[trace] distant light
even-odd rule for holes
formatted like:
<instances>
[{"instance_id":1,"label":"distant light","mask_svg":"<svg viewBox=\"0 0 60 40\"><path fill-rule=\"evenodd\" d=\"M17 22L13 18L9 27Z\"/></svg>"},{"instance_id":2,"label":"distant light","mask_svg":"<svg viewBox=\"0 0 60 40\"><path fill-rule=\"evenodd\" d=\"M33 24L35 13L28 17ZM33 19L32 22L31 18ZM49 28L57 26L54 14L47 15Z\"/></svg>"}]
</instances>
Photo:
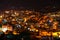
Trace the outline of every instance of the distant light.
<instances>
[{"instance_id":1,"label":"distant light","mask_svg":"<svg viewBox=\"0 0 60 40\"><path fill-rule=\"evenodd\" d=\"M59 37L60 39L60 34Z\"/></svg>"},{"instance_id":2,"label":"distant light","mask_svg":"<svg viewBox=\"0 0 60 40\"><path fill-rule=\"evenodd\" d=\"M27 20L27 18L24 18L24 22L28 21Z\"/></svg>"},{"instance_id":3,"label":"distant light","mask_svg":"<svg viewBox=\"0 0 60 40\"><path fill-rule=\"evenodd\" d=\"M55 37L58 36L57 32L55 32L51 34Z\"/></svg>"},{"instance_id":4,"label":"distant light","mask_svg":"<svg viewBox=\"0 0 60 40\"><path fill-rule=\"evenodd\" d=\"M1 14L0 18L4 17L2 16Z\"/></svg>"},{"instance_id":5,"label":"distant light","mask_svg":"<svg viewBox=\"0 0 60 40\"><path fill-rule=\"evenodd\" d=\"M30 28L27 29L30 30Z\"/></svg>"},{"instance_id":6,"label":"distant light","mask_svg":"<svg viewBox=\"0 0 60 40\"><path fill-rule=\"evenodd\" d=\"M12 19L12 21L17 21L14 19Z\"/></svg>"},{"instance_id":7,"label":"distant light","mask_svg":"<svg viewBox=\"0 0 60 40\"><path fill-rule=\"evenodd\" d=\"M2 31L5 32L7 31L7 28L3 28Z\"/></svg>"},{"instance_id":8,"label":"distant light","mask_svg":"<svg viewBox=\"0 0 60 40\"><path fill-rule=\"evenodd\" d=\"M5 13L9 13L11 11L5 11Z\"/></svg>"},{"instance_id":9,"label":"distant light","mask_svg":"<svg viewBox=\"0 0 60 40\"><path fill-rule=\"evenodd\" d=\"M15 14L17 14L16 11Z\"/></svg>"},{"instance_id":10,"label":"distant light","mask_svg":"<svg viewBox=\"0 0 60 40\"><path fill-rule=\"evenodd\" d=\"M17 24L18 25L16 26L21 28L21 25Z\"/></svg>"},{"instance_id":11,"label":"distant light","mask_svg":"<svg viewBox=\"0 0 60 40\"><path fill-rule=\"evenodd\" d=\"M15 35L20 34L15 31L13 31L14 36Z\"/></svg>"},{"instance_id":12,"label":"distant light","mask_svg":"<svg viewBox=\"0 0 60 40\"><path fill-rule=\"evenodd\" d=\"M35 31L38 32L38 30Z\"/></svg>"}]
</instances>

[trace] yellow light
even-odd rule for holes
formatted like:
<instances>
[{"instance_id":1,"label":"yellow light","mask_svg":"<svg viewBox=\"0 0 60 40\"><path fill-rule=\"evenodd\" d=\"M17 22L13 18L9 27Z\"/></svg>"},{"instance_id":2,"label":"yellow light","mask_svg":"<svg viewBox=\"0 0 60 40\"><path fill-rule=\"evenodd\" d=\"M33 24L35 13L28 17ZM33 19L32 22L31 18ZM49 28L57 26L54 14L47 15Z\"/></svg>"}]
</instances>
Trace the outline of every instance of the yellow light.
<instances>
[{"instance_id":1,"label":"yellow light","mask_svg":"<svg viewBox=\"0 0 60 40\"><path fill-rule=\"evenodd\" d=\"M16 13L16 16L19 16L19 13Z\"/></svg>"},{"instance_id":2,"label":"yellow light","mask_svg":"<svg viewBox=\"0 0 60 40\"><path fill-rule=\"evenodd\" d=\"M14 19L12 19L12 21L17 21Z\"/></svg>"},{"instance_id":3,"label":"yellow light","mask_svg":"<svg viewBox=\"0 0 60 40\"><path fill-rule=\"evenodd\" d=\"M17 14L15 11L15 16Z\"/></svg>"},{"instance_id":4,"label":"yellow light","mask_svg":"<svg viewBox=\"0 0 60 40\"><path fill-rule=\"evenodd\" d=\"M38 30L35 31L38 32Z\"/></svg>"},{"instance_id":5,"label":"yellow light","mask_svg":"<svg viewBox=\"0 0 60 40\"><path fill-rule=\"evenodd\" d=\"M2 16L1 14L0 18L4 17Z\"/></svg>"},{"instance_id":6,"label":"yellow light","mask_svg":"<svg viewBox=\"0 0 60 40\"><path fill-rule=\"evenodd\" d=\"M57 33L60 34L60 32Z\"/></svg>"},{"instance_id":7,"label":"yellow light","mask_svg":"<svg viewBox=\"0 0 60 40\"><path fill-rule=\"evenodd\" d=\"M57 32L55 32L51 34L54 36L58 36Z\"/></svg>"},{"instance_id":8,"label":"yellow light","mask_svg":"<svg viewBox=\"0 0 60 40\"><path fill-rule=\"evenodd\" d=\"M40 33L42 33L42 36L46 36L48 34L46 33L48 32L44 31Z\"/></svg>"},{"instance_id":9,"label":"yellow light","mask_svg":"<svg viewBox=\"0 0 60 40\"><path fill-rule=\"evenodd\" d=\"M19 34L15 31L13 31L13 34L15 35Z\"/></svg>"},{"instance_id":10,"label":"yellow light","mask_svg":"<svg viewBox=\"0 0 60 40\"><path fill-rule=\"evenodd\" d=\"M24 22L28 21L27 20L27 18L24 18Z\"/></svg>"},{"instance_id":11,"label":"yellow light","mask_svg":"<svg viewBox=\"0 0 60 40\"><path fill-rule=\"evenodd\" d=\"M11 26L10 26L8 27L7 27L9 31L13 31Z\"/></svg>"},{"instance_id":12,"label":"yellow light","mask_svg":"<svg viewBox=\"0 0 60 40\"><path fill-rule=\"evenodd\" d=\"M36 36L36 38L41 38L41 36Z\"/></svg>"},{"instance_id":13,"label":"yellow light","mask_svg":"<svg viewBox=\"0 0 60 40\"><path fill-rule=\"evenodd\" d=\"M51 34L49 33L46 34L49 36L51 36Z\"/></svg>"}]
</instances>

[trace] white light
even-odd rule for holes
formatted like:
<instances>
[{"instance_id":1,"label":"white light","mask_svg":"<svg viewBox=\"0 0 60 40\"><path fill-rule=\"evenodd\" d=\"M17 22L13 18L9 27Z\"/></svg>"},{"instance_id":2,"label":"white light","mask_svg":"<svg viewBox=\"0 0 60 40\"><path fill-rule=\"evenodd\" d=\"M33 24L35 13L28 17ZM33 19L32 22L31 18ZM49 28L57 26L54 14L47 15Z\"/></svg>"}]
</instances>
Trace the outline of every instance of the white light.
<instances>
[{"instance_id":1,"label":"white light","mask_svg":"<svg viewBox=\"0 0 60 40\"><path fill-rule=\"evenodd\" d=\"M50 19L49 22L51 22Z\"/></svg>"},{"instance_id":2,"label":"white light","mask_svg":"<svg viewBox=\"0 0 60 40\"><path fill-rule=\"evenodd\" d=\"M30 28L27 29L30 30Z\"/></svg>"},{"instance_id":3,"label":"white light","mask_svg":"<svg viewBox=\"0 0 60 40\"><path fill-rule=\"evenodd\" d=\"M60 34L59 37L60 39Z\"/></svg>"},{"instance_id":4,"label":"white light","mask_svg":"<svg viewBox=\"0 0 60 40\"><path fill-rule=\"evenodd\" d=\"M5 13L9 13L11 11L5 11Z\"/></svg>"},{"instance_id":5,"label":"white light","mask_svg":"<svg viewBox=\"0 0 60 40\"><path fill-rule=\"evenodd\" d=\"M5 32L7 31L7 28L3 28L2 31Z\"/></svg>"},{"instance_id":6,"label":"white light","mask_svg":"<svg viewBox=\"0 0 60 40\"><path fill-rule=\"evenodd\" d=\"M21 28L21 25L18 25L16 26Z\"/></svg>"}]
</instances>

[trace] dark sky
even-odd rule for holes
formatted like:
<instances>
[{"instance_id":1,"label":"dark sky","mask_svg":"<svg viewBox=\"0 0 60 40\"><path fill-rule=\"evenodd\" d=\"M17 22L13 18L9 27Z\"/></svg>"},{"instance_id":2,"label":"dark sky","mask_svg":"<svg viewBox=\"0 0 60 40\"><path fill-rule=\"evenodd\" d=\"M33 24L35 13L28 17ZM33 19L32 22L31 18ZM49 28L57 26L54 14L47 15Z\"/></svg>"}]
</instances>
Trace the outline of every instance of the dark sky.
<instances>
[{"instance_id":1,"label":"dark sky","mask_svg":"<svg viewBox=\"0 0 60 40\"><path fill-rule=\"evenodd\" d=\"M0 0L0 9L13 8L20 8L21 7L34 9L50 9L54 7L54 8L59 9L60 7L60 1L58 0Z\"/></svg>"}]
</instances>

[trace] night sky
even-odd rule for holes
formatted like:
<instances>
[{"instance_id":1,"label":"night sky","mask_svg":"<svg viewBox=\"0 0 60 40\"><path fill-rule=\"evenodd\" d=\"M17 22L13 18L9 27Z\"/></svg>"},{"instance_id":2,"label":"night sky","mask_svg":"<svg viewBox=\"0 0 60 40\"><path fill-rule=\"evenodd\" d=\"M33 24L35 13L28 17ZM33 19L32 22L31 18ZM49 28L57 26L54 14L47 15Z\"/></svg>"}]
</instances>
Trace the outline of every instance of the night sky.
<instances>
[{"instance_id":1,"label":"night sky","mask_svg":"<svg viewBox=\"0 0 60 40\"><path fill-rule=\"evenodd\" d=\"M47 10L45 9L52 10L59 10L60 8L60 1L58 0L0 0L0 9L4 9L15 8L19 9L20 8L34 9L39 10Z\"/></svg>"}]
</instances>

